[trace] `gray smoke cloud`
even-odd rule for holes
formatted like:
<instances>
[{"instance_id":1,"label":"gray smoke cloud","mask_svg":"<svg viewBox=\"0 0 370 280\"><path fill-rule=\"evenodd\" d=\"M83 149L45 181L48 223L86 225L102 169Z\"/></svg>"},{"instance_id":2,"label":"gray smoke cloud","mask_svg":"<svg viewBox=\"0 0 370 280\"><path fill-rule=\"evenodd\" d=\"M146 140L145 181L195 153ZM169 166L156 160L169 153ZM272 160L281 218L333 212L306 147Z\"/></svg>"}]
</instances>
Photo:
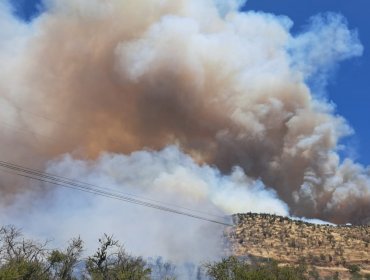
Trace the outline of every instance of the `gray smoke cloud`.
<instances>
[{"instance_id":1,"label":"gray smoke cloud","mask_svg":"<svg viewBox=\"0 0 370 280\"><path fill-rule=\"evenodd\" d=\"M321 93L331 72L340 61L362 54L363 48L355 31L349 30L345 19L336 13L314 16L305 31L297 35L291 35L292 21L287 17L255 12L238 12L243 1L171 0L47 0L45 12L29 24L20 23L2 2L0 8L0 76L0 119L2 130L0 151L3 159L104 185L222 215L247 211L265 212L322 219L337 223L363 223L369 220L370 195L369 168L339 156L340 140L353 132L344 119L336 114L334 107ZM47 186L38 187L4 175L1 179L1 190L2 220L26 223L35 231L67 232L73 229L92 232L95 225L102 224L108 229L115 229L128 240L145 229L153 231L145 249L160 235L164 237L153 250L176 259L186 259L165 247L169 237L164 233L168 231L172 236L183 228L177 219L139 209L123 211L129 206L84 196L49 190ZM37 221L37 226L28 224L19 208L24 209ZM132 241L127 245L141 254L140 242ZM125 219L134 221L137 226L134 234L126 225ZM199 223L187 221L193 234L201 227ZM60 230L59 220L65 221L65 230ZM193 235L184 231L182 241ZM308 82L318 89L313 92L308 86ZM86 219L89 213L93 214L94 220ZM201 259L205 250L199 245ZM116 224L121 216L122 226ZM169 224L174 225L173 230L168 229Z\"/></svg>"}]
</instances>

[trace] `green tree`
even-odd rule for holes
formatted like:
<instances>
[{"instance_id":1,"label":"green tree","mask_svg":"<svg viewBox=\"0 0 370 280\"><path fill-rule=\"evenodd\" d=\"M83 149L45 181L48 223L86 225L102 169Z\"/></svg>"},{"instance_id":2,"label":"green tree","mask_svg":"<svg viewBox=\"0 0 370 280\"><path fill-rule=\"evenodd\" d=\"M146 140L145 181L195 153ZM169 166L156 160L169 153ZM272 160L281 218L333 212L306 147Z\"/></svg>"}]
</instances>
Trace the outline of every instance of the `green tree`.
<instances>
[{"instance_id":1,"label":"green tree","mask_svg":"<svg viewBox=\"0 0 370 280\"><path fill-rule=\"evenodd\" d=\"M103 238L99 239L100 246L94 255L88 258L86 265L86 269L91 279L96 280L143 280L150 279L151 270L147 266L146 262L140 257L134 257L129 255L124 251L123 247L119 245L118 241L114 240L113 237L105 234Z\"/></svg>"},{"instance_id":2,"label":"green tree","mask_svg":"<svg viewBox=\"0 0 370 280\"><path fill-rule=\"evenodd\" d=\"M80 237L76 238L77 239L72 239L69 243L69 245L65 251L53 250L48 257L49 268L53 275L53 278L57 279L70 280L77 279L73 275L75 267L79 263L83 248L83 242Z\"/></svg>"},{"instance_id":3,"label":"green tree","mask_svg":"<svg viewBox=\"0 0 370 280\"><path fill-rule=\"evenodd\" d=\"M42 244L39 244L30 240L25 240L22 236L19 230L12 226L0 228L0 279L4 279L43 280L50 279L50 274L47 266L45 262L47 253L46 247L46 243Z\"/></svg>"}]
</instances>

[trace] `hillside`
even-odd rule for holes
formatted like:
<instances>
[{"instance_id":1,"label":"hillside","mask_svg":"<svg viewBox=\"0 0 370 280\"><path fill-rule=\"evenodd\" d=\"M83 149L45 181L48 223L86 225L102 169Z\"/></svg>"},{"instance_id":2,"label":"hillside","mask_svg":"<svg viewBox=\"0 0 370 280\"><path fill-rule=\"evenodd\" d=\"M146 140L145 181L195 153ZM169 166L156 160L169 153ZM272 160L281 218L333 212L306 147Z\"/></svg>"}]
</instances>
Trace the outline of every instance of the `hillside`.
<instances>
[{"instance_id":1,"label":"hillside","mask_svg":"<svg viewBox=\"0 0 370 280\"><path fill-rule=\"evenodd\" d=\"M232 252L237 256L250 256L258 258L274 259L282 263L293 264L303 263L314 266L317 268L321 275L325 275L325 271L336 271L340 272L344 279L346 274L348 274L348 268L359 266L362 274L370 273L370 226L354 226L342 225L338 226L328 225L318 225L274 215L246 213L248 214L237 214L233 216L236 226L229 229L228 234L231 244Z\"/></svg>"}]
</instances>

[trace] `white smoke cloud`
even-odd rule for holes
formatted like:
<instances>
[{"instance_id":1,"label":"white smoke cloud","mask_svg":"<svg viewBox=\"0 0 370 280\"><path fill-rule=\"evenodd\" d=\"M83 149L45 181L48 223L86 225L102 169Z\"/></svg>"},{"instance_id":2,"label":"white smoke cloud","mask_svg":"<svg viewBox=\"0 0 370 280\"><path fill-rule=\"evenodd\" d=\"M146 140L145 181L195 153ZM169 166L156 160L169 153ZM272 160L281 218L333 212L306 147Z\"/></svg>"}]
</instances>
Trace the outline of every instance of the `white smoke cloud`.
<instances>
[{"instance_id":1,"label":"white smoke cloud","mask_svg":"<svg viewBox=\"0 0 370 280\"><path fill-rule=\"evenodd\" d=\"M310 20L307 30L293 39L290 45L290 49L292 53L292 60L294 65L302 73L306 80L310 81L312 86L321 93L323 92L332 72L340 61L353 57L361 56L364 49L360 41L356 30L349 30L347 21L342 15L333 13L327 13L314 16Z\"/></svg>"},{"instance_id":2,"label":"white smoke cloud","mask_svg":"<svg viewBox=\"0 0 370 280\"><path fill-rule=\"evenodd\" d=\"M144 209L139 206L128 205L124 202L99 197L49 186L52 190L46 197L38 198L32 194L26 194L4 212L0 216L2 222L19 224L28 233L46 238L53 236L57 242L65 241L74 236L81 235L86 242L88 250L94 248L98 237L104 232L113 233L119 240L123 240L128 250L148 257L158 255L180 262L192 261L197 262L213 259L222 254L222 232L224 227L207 222L151 209ZM86 161L74 159L69 155L65 155L49 163L47 172L80 180L117 191L156 201L165 202L165 206L188 212L188 210L176 207L181 206L198 211L191 213L221 221L228 215L238 212L265 212L288 216L288 206L278 199L275 192L264 187L261 182L247 178L240 168L228 175L223 175L216 169L206 165L198 165L188 156L183 153L174 145L158 152L140 151L130 155L104 154L95 161ZM31 203L26 212L15 210ZM25 184L37 185L41 183L26 182Z\"/></svg>"},{"instance_id":3,"label":"white smoke cloud","mask_svg":"<svg viewBox=\"0 0 370 280\"><path fill-rule=\"evenodd\" d=\"M246 4L247 0L214 0L214 2L218 9L222 17L223 16L227 15L230 12L234 12L239 10L241 8Z\"/></svg>"}]
</instances>

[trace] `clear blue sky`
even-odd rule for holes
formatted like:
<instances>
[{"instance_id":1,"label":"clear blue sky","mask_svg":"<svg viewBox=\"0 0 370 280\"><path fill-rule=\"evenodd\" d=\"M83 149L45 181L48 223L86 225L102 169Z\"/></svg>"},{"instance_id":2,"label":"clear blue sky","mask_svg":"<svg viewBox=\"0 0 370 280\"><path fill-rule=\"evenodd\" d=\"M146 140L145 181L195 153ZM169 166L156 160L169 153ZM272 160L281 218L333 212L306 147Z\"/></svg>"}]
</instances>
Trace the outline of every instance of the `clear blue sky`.
<instances>
[{"instance_id":1,"label":"clear blue sky","mask_svg":"<svg viewBox=\"0 0 370 280\"><path fill-rule=\"evenodd\" d=\"M365 49L362 57L349 60L341 63L330 83L327 89L329 99L333 101L337 106L337 113L345 117L348 121L355 131L355 135L345 140L345 143L353 147L357 152L358 156L357 160L366 165L370 165L370 56L369 52L370 48L370 17L368 16L370 9L370 0L249 0L243 9L246 10L254 10L268 12L281 15L286 15L294 21L293 33L298 33L310 17L316 14L330 11L340 13L346 17L350 28L358 30L360 39ZM40 4L41 0L9 0L13 5L15 9L15 13L23 20L30 21L42 8Z\"/></svg>"}]
</instances>

